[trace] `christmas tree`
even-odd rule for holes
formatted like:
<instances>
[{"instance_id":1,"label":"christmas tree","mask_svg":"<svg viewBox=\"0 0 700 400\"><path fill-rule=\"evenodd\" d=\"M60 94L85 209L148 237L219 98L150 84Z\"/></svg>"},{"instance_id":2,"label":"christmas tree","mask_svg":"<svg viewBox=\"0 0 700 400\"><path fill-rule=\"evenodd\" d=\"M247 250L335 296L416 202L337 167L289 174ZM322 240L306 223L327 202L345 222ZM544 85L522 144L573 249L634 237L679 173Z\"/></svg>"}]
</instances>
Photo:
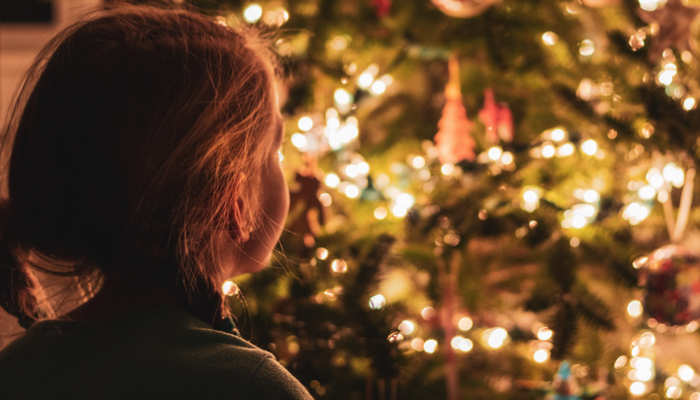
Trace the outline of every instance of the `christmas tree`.
<instances>
[{"instance_id":1,"label":"christmas tree","mask_svg":"<svg viewBox=\"0 0 700 400\"><path fill-rule=\"evenodd\" d=\"M279 89L288 138L282 150L292 190L290 217L272 268L258 274L237 277L226 285L244 337L273 353L318 399L474 399L681 398L700 399L698 340L700 273L695 226L700 218L693 195L700 113L696 108L700 74L697 44L699 3L692 0L414 0L216 1L193 1L231 26L253 24L273 34L284 80Z\"/></svg>"}]
</instances>

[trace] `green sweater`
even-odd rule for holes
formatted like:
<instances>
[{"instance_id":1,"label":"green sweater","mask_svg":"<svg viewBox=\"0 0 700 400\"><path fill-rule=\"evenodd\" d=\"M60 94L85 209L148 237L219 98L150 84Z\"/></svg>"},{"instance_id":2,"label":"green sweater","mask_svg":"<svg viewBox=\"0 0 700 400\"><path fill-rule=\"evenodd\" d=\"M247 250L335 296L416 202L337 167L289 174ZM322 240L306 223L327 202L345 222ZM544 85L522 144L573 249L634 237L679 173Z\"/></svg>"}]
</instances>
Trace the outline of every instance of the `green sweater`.
<instances>
[{"instance_id":1,"label":"green sweater","mask_svg":"<svg viewBox=\"0 0 700 400\"><path fill-rule=\"evenodd\" d=\"M308 400L313 399L301 384L267 352L236 336L215 330L183 309L170 305L165 305L145 311L98 321L47 320L36 324L0 352L0 399L173 399Z\"/></svg>"}]
</instances>

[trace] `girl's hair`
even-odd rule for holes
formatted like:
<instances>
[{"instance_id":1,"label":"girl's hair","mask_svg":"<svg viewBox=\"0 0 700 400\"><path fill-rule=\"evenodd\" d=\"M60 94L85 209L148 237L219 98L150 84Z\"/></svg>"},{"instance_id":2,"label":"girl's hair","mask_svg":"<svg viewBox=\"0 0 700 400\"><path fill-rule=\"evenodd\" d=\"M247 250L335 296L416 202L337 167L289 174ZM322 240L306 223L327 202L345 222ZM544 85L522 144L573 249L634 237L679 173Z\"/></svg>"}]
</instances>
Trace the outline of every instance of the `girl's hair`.
<instances>
[{"instance_id":1,"label":"girl's hair","mask_svg":"<svg viewBox=\"0 0 700 400\"><path fill-rule=\"evenodd\" d=\"M239 246L262 218L258 198L261 169L273 143L276 118L272 55L254 33L230 28L194 12L138 6L120 6L103 10L66 29L42 50L26 77L3 134L2 192L0 203L0 305L26 327L50 313L37 299L35 270L82 279L116 273L134 278L134 282L156 283L170 290L178 303L203 320L214 325L229 314L219 285L223 278L216 247L216 236L227 231Z\"/></svg>"}]
</instances>

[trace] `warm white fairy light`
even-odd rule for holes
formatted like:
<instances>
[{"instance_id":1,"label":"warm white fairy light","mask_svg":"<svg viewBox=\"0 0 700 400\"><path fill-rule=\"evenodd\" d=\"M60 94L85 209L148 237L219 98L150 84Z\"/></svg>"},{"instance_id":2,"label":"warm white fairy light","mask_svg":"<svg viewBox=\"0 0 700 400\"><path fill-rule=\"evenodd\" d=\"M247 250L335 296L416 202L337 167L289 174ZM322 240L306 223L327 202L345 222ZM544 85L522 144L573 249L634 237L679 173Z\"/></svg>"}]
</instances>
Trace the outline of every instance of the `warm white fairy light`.
<instances>
[{"instance_id":1,"label":"warm white fairy light","mask_svg":"<svg viewBox=\"0 0 700 400\"><path fill-rule=\"evenodd\" d=\"M369 88L372 84L374 80L374 77L370 74L366 72L363 72L358 78L358 86L363 89L365 89Z\"/></svg>"},{"instance_id":2,"label":"warm white fairy light","mask_svg":"<svg viewBox=\"0 0 700 400\"><path fill-rule=\"evenodd\" d=\"M392 214L395 216L400 218L406 216L408 212L408 208L404 207L403 206L399 204L395 204L391 209Z\"/></svg>"},{"instance_id":3,"label":"warm white fairy light","mask_svg":"<svg viewBox=\"0 0 700 400\"><path fill-rule=\"evenodd\" d=\"M336 188L340 183L340 178L334 173L330 173L325 176L325 177L324 181L327 187Z\"/></svg>"},{"instance_id":4,"label":"warm white fairy light","mask_svg":"<svg viewBox=\"0 0 700 400\"><path fill-rule=\"evenodd\" d=\"M524 201L529 203L531 202L535 202L539 201L539 196L537 192L533 190L526 190L523 194L523 199Z\"/></svg>"},{"instance_id":5,"label":"warm white fairy light","mask_svg":"<svg viewBox=\"0 0 700 400\"><path fill-rule=\"evenodd\" d=\"M459 349L463 352L468 352L472 350L473 348L473 341L467 338L465 338L460 341L459 345Z\"/></svg>"},{"instance_id":6,"label":"warm white fairy light","mask_svg":"<svg viewBox=\"0 0 700 400\"><path fill-rule=\"evenodd\" d=\"M375 81L374 81L370 87L370 91L375 95L380 95L384 93L386 89L386 85L383 81L379 80Z\"/></svg>"},{"instance_id":7,"label":"warm white fairy light","mask_svg":"<svg viewBox=\"0 0 700 400\"><path fill-rule=\"evenodd\" d=\"M428 320L432 320L437 315L436 311L433 307L427 306L429 307L424 307L421 311L421 315L423 319Z\"/></svg>"},{"instance_id":8,"label":"warm white fairy light","mask_svg":"<svg viewBox=\"0 0 700 400\"><path fill-rule=\"evenodd\" d=\"M358 197L359 193L360 192L358 187L357 186L353 184L349 184L345 189L345 195L350 198L354 198Z\"/></svg>"},{"instance_id":9,"label":"warm white fairy light","mask_svg":"<svg viewBox=\"0 0 700 400\"><path fill-rule=\"evenodd\" d=\"M666 86L670 85L673 81L674 76L676 75L675 71L665 70L661 70L657 76L657 78L658 82L663 85Z\"/></svg>"},{"instance_id":10,"label":"warm white fairy light","mask_svg":"<svg viewBox=\"0 0 700 400\"><path fill-rule=\"evenodd\" d=\"M645 332L640 336L639 343L639 347L644 348L648 348L654 345L656 341L656 339L653 333L651 332Z\"/></svg>"},{"instance_id":11,"label":"warm white fairy light","mask_svg":"<svg viewBox=\"0 0 700 400\"><path fill-rule=\"evenodd\" d=\"M459 329L463 331L467 331L471 329L473 325L473 322L471 318L468 317L464 317L459 320L458 325Z\"/></svg>"},{"instance_id":12,"label":"warm white fairy light","mask_svg":"<svg viewBox=\"0 0 700 400\"><path fill-rule=\"evenodd\" d=\"M441 168L441 173L446 176L449 176L453 174L455 170L455 168L453 164L447 163L448 164L443 164Z\"/></svg>"},{"instance_id":13,"label":"warm white fairy light","mask_svg":"<svg viewBox=\"0 0 700 400\"><path fill-rule=\"evenodd\" d=\"M623 368L627 363L627 357L623 355L621 356L619 356L614 363L614 368L619 369Z\"/></svg>"},{"instance_id":14,"label":"warm white fairy light","mask_svg":"<svg viewBox=\"0 0 700 400\"><path fill-rule=\"evenodd\" d=\"M296 133L291 136L291 141L293 145L297 148L301 150L305 148L307 145L307 139L303 134L299 133Z\"/></svg>"},{"instance_id":15,"label":"warm white fairy light","mask_svg":"<svg viewBox=\"0 0 700 400\"><path fill-rule=\"evenodd\" d=\"M382 220L387 217L388 213L387 209L384 207L380 207L376 208L373 214L376 219L381 220Z\"/></svg>"},{"instance_id":16,"label":"warm white fairy light","mask_svg":"<svg viewBox=\"0 0 700 400\"><path fill-rule=\"evenodd\" d=\"M556 149L556 155L559 157L564 157L569 156L573 154L575 149L574 148L573 144L569 143L565 143Z\"/></svg>"},{"instance_id":17,"label":"warm white fairy light","mask_svg":"<svg viewBox=\"0 0 700 400\"><path fill-rule=\"evenodd\" d=\"M318 247L316 251L316 257L321 260L324 260L328 258L329 253L327 249L322 247Z\"/></svg>"},{"instance_id":18,"label":"warm white fairy light","mask_svg":"<svg viewBox=\"0 0 700 400\"><path fill-rule=\"evenodd\" d=\"M593 203L597 202L600 198L600 196L598 192L592 189L590 189L585 191L583 196L583 200L589 203Z\"/></svg>"},{"instance_id":19,"label":"warm white fairy light","mask_svg":"<svg viewBox=\"0 0 700 400\"><path fill-rule=\"evenodd\" d=\"M349 164L344 167L344 171L345 175L351 178L356 178L359 174L358 167L353 164Z\"/></svg>"},{"instance_id":20,"label":"warm white fairy light","mask_svg":"<svg viewBox=\"0 0 700 400\"><path fill-rule=\"evenodd\" d=\"M631 225L636 225L643 221L649 216L650 210L648 206L641 204L637 202L633 202L626 207L623 212L623 218L629 221Z\"/></svg>"},{"instance_id":21,"label":"warm white fairy light","mask_svg":"<svg viewBox=\"0 0 700 400\"><path fill-rule=\"evenodd\" d=\"M261 18L262 14L262 7L259 5L254 3L249 5L245 8L243 13L243 17L246 22L251 23L255 23Z\"/></svg>"},{"instance_id":22,"label":"warm white fairy light","mask_svg":"<svg viewBox=\"0 0 700 400\"><path fill-rule=\"evenodd\" d=\"M334 92L334 101L340 105L346 106L352 102L353 98L353 96L348 92L344 89L340 88Z\"/></svg>"},{"instance_id":23,"label":"warm white fairy light","mask_svg":"<svg viewBox=\"0 0 700 400\"><path fill-rule=\"evenodd\" d=\"M682 390L679 387L675 386L670 386L666 391L666 397L670 399L676 399L680 398L682 394Z\"/></svg>"},{"instance_id":24,"label":"warm white fairy light","mask_svg":"<svg viewBox=\"0 0 700 400\"><path fill-rule=\"evenodd\" d=\"M631 383L629 389L631 394L635 396L640 396L646 393L646 385L642 382L641 382L636 381Z\"/></svg>"},{"instance_id":25,"label":"warm white fairy light","mask_svg":"<svg viewBox=\"0 0 700 400\"><path fill-rule=\"evenodd\" d=\"M665 0L639 0L640 8L641 8L645 11L654 11L660 6L658 5L662 5L667 1Z\"/></svg>"},{"instance_id":26,"label":"warm white fairy light","mask_svg":"<svg viewBox=\"0 0 700 400\"><path fill-rule=\"evenodd\" d=\"M640 316L642 314L643 308L643 307L640 301L636 300L633 300L628 303L627 308L627 312L630 316L635 318Z\"/></svg>"},{"instance_id":27,"label":"warm white fairy light","mask_svg":"<svg viewBox=\"0 0 700 400\"><path fill-rule=\"evenodd\" d=\"M416 351L423 351L424 347L424 342L423 340L419 338L414 338L410 343L412 349Z\"/></svg>"},{"instance_id":28,"label":"warm white fairy light","mask_svg":"<svg viewBox=\"0 0 700 400\"><path fill-rule=\"evenodd\" d=\"M545 349L538 349L533 355L533 359L538 363L543 363L547 361L549 359L550 355L549 351Z\"/></svg>"},{"instance_id":29,"label":"warm white fairy light","mask_svg":"<svg viewBox=\"0 0 700 400\"><path fill-rule=\"evenodd\" d=\"M347 263L343 260L339 259L335 259L331 264L331 269L334 273L338 274L342 274L346 272L347 270Z\"/></svg>"},{"instance_id":30,"label":"warm white fairy light","mask_svg":"<svg viewBox=\"0 0 700 400\"><path fill-rule=\"evenodd\" d=\"M543 146L541 151L542 157L547 158L551 158L555 155L556 151L556 148L550 143L548 143Z\"/></svg>"},{"instance_id":31,"label":"warm white fairy light","mask_svg":"<svg viewBox=\"0 0 700 400\"><path fill-rule=\"evenodd\" d=\"M689 400L700 400L700 392L695 392L690 395Z\"/></svg>"},{"instance_id":32,"label":"warm white fairy light","mask_svg":"<svg viewBox=\"0 0 700 400\"><path fill-rule=\"evenodd\" d=\"M509 165L513 163L514 159L514 157L512 153L507 151L505 152L504 152L501 158L501 162L506 165Z\"/></svg>"},{"instance_id":33,"label":"warm white fairy light","mask_svg":"<svg viewBox=\"0 0 700 400\"><path fill-rule=\"evenodd\" d=\"M461 336L457 335L452 338L451 343L452 348L457 349L459 349L462 341L466 339Z\"/></svg>"},{"instance_id":34,"label":"warm white fairy light","mask_svg":"<svg viewBox=\"0 0 700 400\"><path fill-rule=\"evenodd\" d=\"M590 139L585 141L581 144L581 150L586 154L590 156L591 156L595 155L598 149L597 143L594 139Z\"/></svg>"},{"instance_id":35,"label":"warm white fairy light","mask_svg":"<svg viewBox=\"0 0 700 400\"><path fill-rule=\"evenodd\" d=\"M404 335L408 335L412 334L415 330L415 323L409 320L403 320L398 326L399 331Z\"/></svg>"},{"instance_id":36,"label":"warm white fairy light","mask_svg":"<svg viewBox=\"0 0 700 400\"><path fill-rule=\"evenodd\" d=\"M332 198L330 194L324 192L319 195L319 200L324 207L329 207L332 203Z\"/></svg>"},{"instance_id":37,"label":"warm white fairy light","mask_svg":"<svg viewBox=\"0 0 700 400\"><path fill-rule=\"evenodd\" d=\"M424 342L423 349L425 352L431 354L435 352L438 346L438 344L436 340L431 339Z\"/></svg>"},{"instance_id":38,"label":"warm white fairy light","mask_svg":"<svg viewBox=\"0 0 700 400\"><path fill-rule=\"evenodd\" d=\"M229 296L234 296L238 294L239 290L238 286L232 281L228 280L223 283L222 287L222 291L224 295Z\"/></svg>"},{"instance_id":39,"label":"warm white fairy light","mask_svg":"<svg viewBox=\"0 0 700 400\"><path fill-rule=\"evenodd\" d=\"M384 296L380 294L379 294L372 296L369 301L369 304L370 308L375 310L383 308L386 304L386 300Z\"/></svg>"},{"instance_id":40,"label":"warm white fairy light","mask_svg":"<svg viewBox=\"0 0 700 400\"><path fill-rule=\"evenodd\" d=\"M560 128L556 128L551 131L549 135L550 135L551 140L558 142L564 140L566 137L566 132L564 129Z\"/></svg>"},{"instance_id":41,"label":"warm white fairy light","mask_svg":"<svg viewBox=\"0 0 700 400\"><path fill-rule=\"evenodd\" d=\"M587 39L582 41L579 47L579 53L583 56L590 56L595 52L595 48L594 43L590 40Z\"/></svg>"},{"instance_id":42,"label":"warm white fairy light","mask_svg":"<svg viewBox=\"0 0 700 400\"><path fill-rule=\"evenodd\" d=\"M556 44L558 40L558 36L555 32L547 31L549 32L545 32L542 36L542 41L548 46L552 46Z\"/></svg>"},{"instance_id":43,"label":"warm white fairy light","mask_svg":"<svg viewBox=\"0 0 700 400\"><path fill-rule=\"evenodd\" d=\"M495 147L491 147L488 151L488 157L493 161L499 160L503 152L501 148L497 146L493 146Z\"/></svg>"},{"instance_id":44,"label":"warm white fairy light","mask_svg":"<svg viewBox=\"0 0 700 400\"><path fill-rule=\"evenodd\" d=\"M414 205L415 201L414 197L411 195L407 193L401 193L396 199L396 204L404 208L409 209Z\"/></svg>"},{"instance_id":45,"label":"warm white fairy light","mask_svg":"<svg viewBox=\"0 0 700 400\"><path fill-rule=\"evenodd\" d=\"M681 380L685 382L690 382L688 381L692 380L695 375L693 368L688 365L684 364L678 367L678 375Z\"/></svg>"},{"instance_id":46,"label":"warm white fairy light","mask_svg":"<svg viewBox=\"0 0 700 400\"><path fill-rule=\"evenodd\" d=\"M651 186L657 189L661 188L664 184L664 179L662 175L658 169L656 168L651 168L648 172L646 176L647 181L648 181Z\"/></svg>"},{"instance_id":47,"label":"warm white fairy light","mask_svg":"<svg viewBox=\"0 0 700 400\"><path fill-rule=\"evenodd\" d=\"M508 335L505 329L498 327L500 328L489 329L484 332L485 339L489 347L496 349L501 347L504 343L508 336Z\"/></svg>"},{"instance_id":48,"label":"warm white fairy light","mask_svg":"<svg viewBox=\"0 0 700 400\"><path fill-rule=\"evenodd\" d=\"M656 195L656 189L650 185L646 185L642 187L637 192L640 199L645 200L649 200L653 199Z\"/></svg>"},{"instance_id":49,"label":"warm white fairy light","mask_svg":"<svg viewBox=\"0 0 700 400\"><path fill-rule=\"evenodd\" d=\"M412 166L417 169L422 168L424 165L425 167L425 160L424 158L420 156L415 156L411 161Z\"/></svg>"},{"instance_id":50,"label":"warm white fairy light","mask_svg":"<svg viewBox=\"0 0 700 400\"><path fill-rule=\"evenodd\" d=\"M538 339L545 341L551 339L553 335L553 331L547 327L543 327L538 330L537 335Z\"/></svg>"},{"instance_id":51,"label":"warm white fairy light","mask_svg":"<svg viewBox=\"0 0 700 400\"><path fill-rule=\"evenodd\" d=\"M298 126L300 130L305 131L306 131L310 130L313 126L313 121L310 117L307 116L301 117L298 122Z\"/></svg>"}]
</instances>

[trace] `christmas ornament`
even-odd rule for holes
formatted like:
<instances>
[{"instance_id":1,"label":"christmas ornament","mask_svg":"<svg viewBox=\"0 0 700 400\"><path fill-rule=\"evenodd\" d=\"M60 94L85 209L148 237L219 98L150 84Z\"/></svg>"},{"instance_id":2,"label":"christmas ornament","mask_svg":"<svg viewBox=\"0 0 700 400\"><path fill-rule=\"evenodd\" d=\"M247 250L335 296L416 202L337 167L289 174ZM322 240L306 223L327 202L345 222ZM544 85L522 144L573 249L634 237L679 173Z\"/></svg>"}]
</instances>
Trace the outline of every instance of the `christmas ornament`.
<instances>
[{"instance_id":1,"label":"christmas ornament","mask_svg":"<svg viewBox=\"0 0 700 400\"><path fill-rule=\"evenodd\" d=\"M474 147L476 143L469 134L473 124L467 117L466 110L463 105L460 85L458 60L456 56L451 56L449 60L449 81L446 87L445 92L446 102L442 112L442 116L438 124L439 129L434 138L439 160L442 164L454 164L463 160L473 161L475 157Z\"/></svg>"},{"instance_id":2,"label":"christmas ornament","mask_svg":"<svg viewBox=\"0 0 700 400\"><path fill-rule=\"evenodd\" d=\"M658 249L649 256L636 261L635 266L640 268L640 274L639 285L645 287L643 306L645 314L659 323L671 326L683 326L700 319L700 258L683 245L668 245Z\"/></svg>"},{"instance_id":3,"label":"christmas ornament","mask_svg":"<svg viewBox=\"0 0 700 400\"><path fill-rule=\"evenodd\" d=\"M380 18L384 17L390 13L391 9L391 5L392 1L390 0L372 0L372 4L375 9L375 13L378 18Z\"/></svg>"},{"instance_id":4,"label":"christmas ornament","mask_svg":"<svg viewBox=\"0 0 700 400\"><path fill-rule=\"evenodd\" d=\"M486 128L486 138L491 143L497 143L499 138L507 143L513 140L513 119L512 114L507 104L496 104L495 99L494 92L490 89L486 89L484 93L484 106L479 112L479 116Z\"/></svg>"},{"instance_id":5,"label":"christmas ornament","mask_svg":"<svg viewBox=\"0 0 700 400\"><path fill-rule=\"evenodd\" d=\"M315 242L314 237L320 233L320 226L324 224L325 220L323 206L318 197L318 192L321 186L321 181L317 176L314 168L306 167L299 170L295 176L296 190L290 192L290 207L289 230L302 236L304 243L307 247L312 247Z\"/></svg>"},{"instance_id":6,"label":"christmas ornament","mask_svg":"<svg viewBox=\"0 0 700 400\"><path fill-rule=\"evenodd\" d=\"M641 8L638 12L641 19L650 24L656 24L658 27L658 32L652 41L649 56L654 59L659 58L665 49L670 48L674 48L680 52L691 50L691 27L693 22L700 11L700 8L687 6L680 0L668 0L665 5L660 2L655 10L651 11L646 11Z\"/></svg>"},{"instance_id":7,"label":"christmas ornament","mask_svg":"<svg viewBox=\"0 0 700 400\"><path fill-rule=\"evenodd\" d=\"M560 364L557 372L552 383L552 387L554 391L553 400L579 400L582 398L576 394L579 392L579 387L575 379L572 375L570 365L568 361L562 361Z\"/></svg>"},{"instance_id":8,"label":"christmas ornament","mask_svg":"<svg viewBox=\"0 0 700 400\"><path fill-rule=\"evenodd\" d=\"M582 0L582 2L585 6L593 8L598 8L618 3L620 1L618 0Z\"/></svg>"},{"instance_id":9,"label":"christmas ornament","mask_svg":"<svg viewBox=\"0 0 700 400\"><path fill-rule=\"evenodd\" d=\"M473 17L482 13L496 2L496 0L431 0L436 7L446 14L453 17L464 18Z\"/></svg>"}]
</instances>

